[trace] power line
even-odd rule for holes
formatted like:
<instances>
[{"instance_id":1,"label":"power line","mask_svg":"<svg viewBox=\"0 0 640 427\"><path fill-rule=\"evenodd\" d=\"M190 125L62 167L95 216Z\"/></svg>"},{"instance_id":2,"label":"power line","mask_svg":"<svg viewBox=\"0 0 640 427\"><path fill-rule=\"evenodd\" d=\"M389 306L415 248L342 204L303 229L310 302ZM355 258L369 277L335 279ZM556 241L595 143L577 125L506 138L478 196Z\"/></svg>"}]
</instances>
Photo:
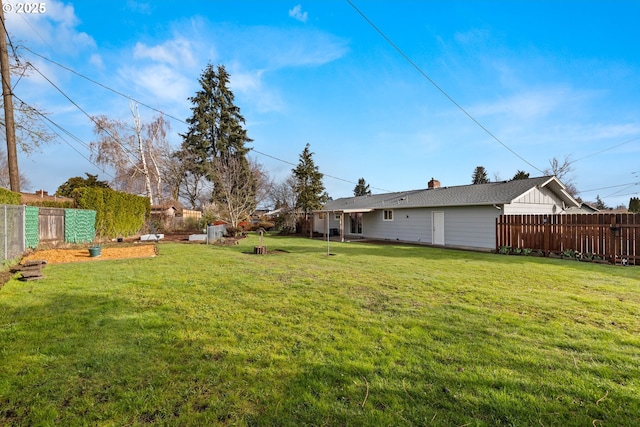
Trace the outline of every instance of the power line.
<instances>
[{"instance_id":1,"label":"power line","mask_svg":"<svg viewBox=\"0 0 640 427\"><path fill-rule=\"evenodd\" d=\"M73 105L84 114L95 124L98 129L100 129L106 133L128 154L127 159L135 168L137 166L129 156L134 156L128 148L119 141L111 131L100 124L94 117L89 114L81 107L74 101L63 91L54 83L34 66L30 63L26 63L31 67L42 77L48 82L57 90Z\"/></svg>"},{"instance_id":2,"label":"power line","mask_svg":"<svg viewBox=\"0 0 640 427\"><path fill-rule=\"evenodd\" d=\"M180 119L161 110L151 106L143 102L126 95L108 86L82 74L76 71L71 68L50 59L36 52L25 46L19 46L22 48L46 61L47 61L76 75L111 92L128 99L134 101L143 106L184 124L189 124L184 120ZM288 161L265 153L254 149L250 150L258 154L295 167L297 165ZM93 121L93 119L76 104L38 70L30 63L28 64L33 68L48 81L71 102ZM355 182L328 174L324 174L326 177L352 184L358 184ZM386 192L390 192L391 191L373 186L370 188Z\"/></svg>"},{"instance_id":3,"label":"power line","mask_svg":"<svg viewBox=\"0 0 640 427\"><path fill-rule=\"evenodd\" d=\"M252 148L251 151L256 153L273 159L295 167L297 165L293 163L273 156L259 151ZM337 180L348 183L353 184L359 184L356 182L352 181L338 177L323 173L324 176ZM393 192L390 190L384 189L376 187L370 186L371 189L379 190L385 192Z\"/></svg>"},{"instance_id":4,"label":"power line","mask_svg":"<svg viewBox=\"0 0 640 427\"><path fill-rule=\"evenodd\" d=\"M640 140L640 137L636 137L621 143L612 146L599 151L580 158L573 161L572 163L594 156L613 149L618 147L635 141Z\"/></svg>"},{"instance_id":5,"label":"power line","mask_svg":"<svg viewBox=\"0 0 640 427\"><path fill-rule=\"evenodd\" d=\"M40 54L35 52L29 48L25 46L19 46L22 48L46 61L47 61L76 75L86 80L118 95L133 101L151 110L159 113L172 119L182 123L187 124L184 120L178 118L134 98L116 90L80 73L76 71L71 68L61 64L46 57Z\"/></svg>"},{"instance_id":6,"label":"power line","mask_svg":"<svg viewBox=\"0 0 640 427\"><path fill-rule=\"evenodd\" d=\"M627 184L622 184L604 187L580 191L580 193L584 193L593 192L601 190L610 189L614 188L640 184L640 183L625 183Z\"/></svg>"},{"instance_id":7,"label":"power line","mask_svg":"<svg viewBox=\"0 0 640 427\"><path fill-rule=\"evenodd\" d=\"M640 183L633 183L620 190L603 197L624 196L620 194L619 193L623 192L632 187L638 185L640 185Z\"/></svg>"},{"instance_id":8,"label":"power line","mask_svg":"<svg viewBox=\"0 0 640 427\"><path fill-rule=\"evenodd\" d=\"M91 159L87 157L81 152L72 145L55 130L51 125L57 128L79 143L86 148L90 150L90 145L86 143L58 124L56 123L44 114L32 107L21 99L17 95L13 94L14 97L33 111L37 114L41 121L55 133L60 139L77 153L91 164L101 170L105 174L115 179L115 177L108 172L102 167L94 163Z\"/></svg>"},{"instance_id":9,"label":"power line","mask_svg":"<svg viewBox=\"0 0 640 427\"><path fill-rule=\"evenodd\" d=\"M528 161L512 149L484 126L458 103L443 89L432 79L413 61L380 29L361 11L355 6L351 0L346 0L349 5L380 35L414 68L432 85L452 103L471 120L493 139L514 155L527 164L539 172L544 174L544 172Z\"/></svg>"}]
</instances>

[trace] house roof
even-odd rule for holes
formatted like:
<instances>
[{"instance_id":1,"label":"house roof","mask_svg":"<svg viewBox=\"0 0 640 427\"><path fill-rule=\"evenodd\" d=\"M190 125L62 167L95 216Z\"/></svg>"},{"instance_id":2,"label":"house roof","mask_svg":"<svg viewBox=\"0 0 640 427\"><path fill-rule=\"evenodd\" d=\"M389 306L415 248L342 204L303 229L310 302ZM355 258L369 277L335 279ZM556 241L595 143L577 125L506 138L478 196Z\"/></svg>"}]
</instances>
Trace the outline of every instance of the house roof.
<instances>
[{"instance_id":1,"label":"house roof","mask_svg":"<svg viewBox=\"0 0 640 427\"><path fill-rule=\"evenodd\" d=\"M342 198L327 202L321 211L364 212L379 209L429 207L458 206L500 205L510 203L537 187L547 187L563 200L568 207L581 205L567 193L564 185L554 175L518 180L494 182L485 184L474 184L458 186L414 190L374 195Z\"/></svg>"}]
</instances>

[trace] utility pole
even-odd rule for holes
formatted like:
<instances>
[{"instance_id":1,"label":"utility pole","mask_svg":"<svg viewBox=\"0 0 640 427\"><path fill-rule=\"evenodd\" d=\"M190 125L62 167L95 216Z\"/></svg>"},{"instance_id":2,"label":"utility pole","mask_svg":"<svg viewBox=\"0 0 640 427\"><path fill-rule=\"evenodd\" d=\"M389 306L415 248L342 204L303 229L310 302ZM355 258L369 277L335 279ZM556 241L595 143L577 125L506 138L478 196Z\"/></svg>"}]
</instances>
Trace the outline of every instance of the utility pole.
<instances>
[{"instance_id":1,"label":"utility pole","mask_svg":"<svg viewBox=\"0 0 640 427\"><path fill-rule=\"evenodd\" d=\"M0 18L2 26L0 37L0 72L2 80L2 92L4 104L8 164L10 183L10 190L16 192L20 192L20 185L17 156L14 116L12 97L10 81L10 68L9 63L6 37L8 36L4 12L4 6L2 0L0 0Z\"/></svg>"}]
</instances>

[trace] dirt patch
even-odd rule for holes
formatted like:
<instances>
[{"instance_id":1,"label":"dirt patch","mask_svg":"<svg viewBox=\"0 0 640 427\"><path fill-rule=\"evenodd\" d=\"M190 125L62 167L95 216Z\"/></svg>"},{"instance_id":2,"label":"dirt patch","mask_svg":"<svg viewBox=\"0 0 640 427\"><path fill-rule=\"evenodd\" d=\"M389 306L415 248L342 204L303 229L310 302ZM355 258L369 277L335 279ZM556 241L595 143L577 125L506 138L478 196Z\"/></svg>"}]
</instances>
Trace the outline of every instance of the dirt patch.
<instances>
[{"instance_id":1,"label":"dirt patch","mask_svg":"<svg viewBox=\"0 0 640 427\"><path fill-rule=\"evenodd\" d=\"M21 263L31 260L46 260L48 264L66 263L75 262L93 262L108 259L115 259L138 258L152 257L156 255L156 244L147 243L149 244L124 244L117 246L102 247L100 256L94 257L90 257L88 248L38 250L29 254L22 259Z\"/></svg>"},{"instance_id":2,"label":"dirt patch","mask_svg":"<svg viewBox=\"0 0 640 427\"><path fill-rule=\"evenodd\" d=\"M8 270L4 271L0 271L0 289L1 289L3 285L13 277L13 275L15 274Z\"/></svg>"}]
</instances>

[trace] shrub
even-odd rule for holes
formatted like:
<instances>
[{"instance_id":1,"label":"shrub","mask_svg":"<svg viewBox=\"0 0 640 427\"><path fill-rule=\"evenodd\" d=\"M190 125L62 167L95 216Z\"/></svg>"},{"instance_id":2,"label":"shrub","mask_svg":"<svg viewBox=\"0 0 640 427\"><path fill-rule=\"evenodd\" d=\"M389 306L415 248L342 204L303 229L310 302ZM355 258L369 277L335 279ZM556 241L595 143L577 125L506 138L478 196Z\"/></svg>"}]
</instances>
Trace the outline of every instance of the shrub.
<instances>
[{"instance_id":1,"label":"shrub","mask_svg":"<svg viewBox=\"0 0 640 427\"><path fill-rule=\"evenodd\" d=\"M224 234L228 237L236 237L244 230L240 227L227 226L226 229L226 234Z\"/></svg>"},{"instance_id":2,"label":"shrub","mask_svg":"<svg viewBox=\"0 0 640 427\"><path fill-rule=\"evenodd\" d=\"M0 204L21 205L21 194L16 192L11 191L0 187Z\"/></svg>"}]
</instances>

